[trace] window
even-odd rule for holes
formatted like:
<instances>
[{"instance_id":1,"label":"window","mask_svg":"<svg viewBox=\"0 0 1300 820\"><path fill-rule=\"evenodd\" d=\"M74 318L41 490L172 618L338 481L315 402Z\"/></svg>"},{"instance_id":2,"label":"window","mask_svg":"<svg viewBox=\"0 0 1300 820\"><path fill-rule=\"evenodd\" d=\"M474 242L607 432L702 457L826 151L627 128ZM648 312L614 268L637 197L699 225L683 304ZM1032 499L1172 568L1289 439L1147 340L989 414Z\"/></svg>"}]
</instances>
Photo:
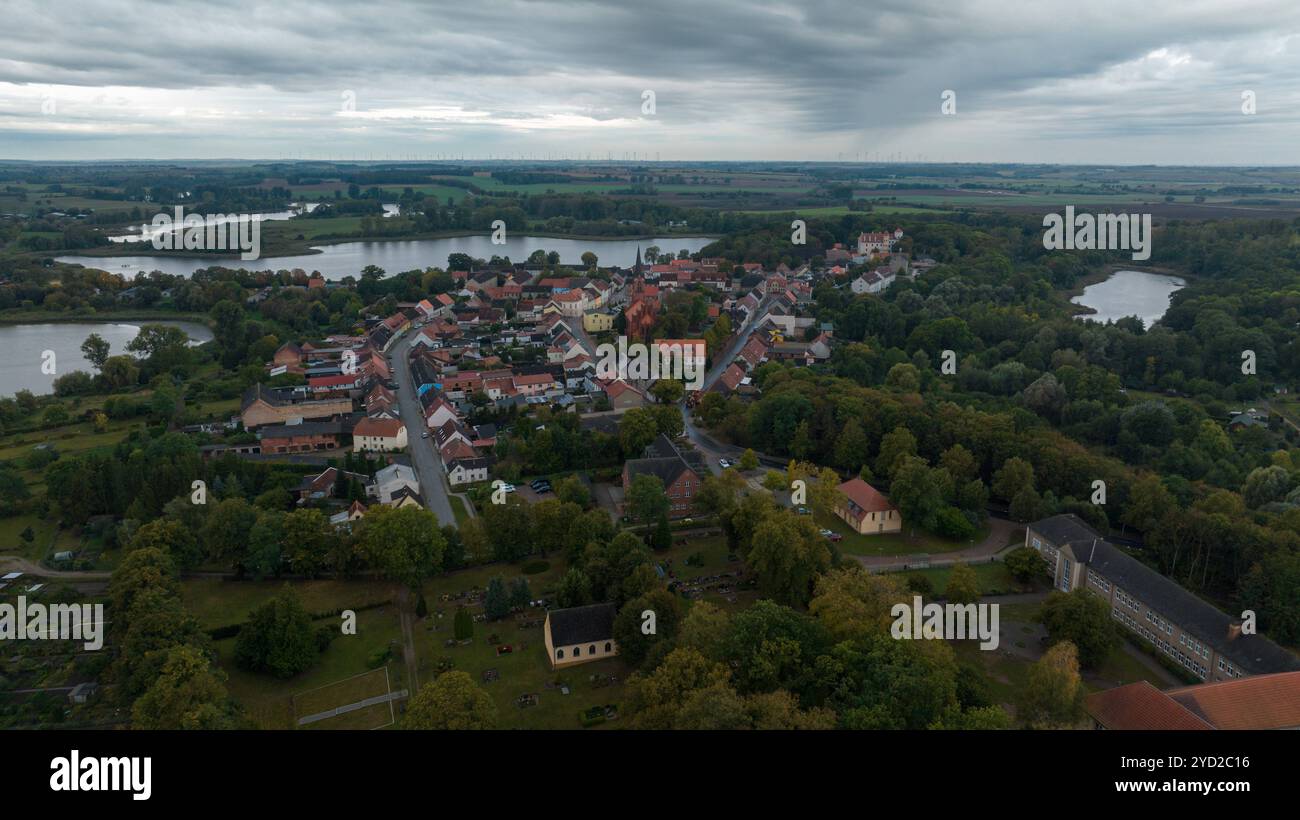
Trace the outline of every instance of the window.
<instances>
[{"instance_id":1,"label":"window","mask_svg":"<svg viewBox=\"0 0 1300 820\"><path fill-rule=\"evenodd\" d=\"M556 649L556 659L559 660L564 658L564 649Z\"/></svg>"},{"instance_id":2,"label":"window","mask_svg":"<svg viewBox=\"0 0 1300 820\"><path fill-rule=\"evenodd\" d=\"M596 654L596 648L594 644L589 646L589 654L592 655Z\"/></svg>"},{"instance_id":3,"label":"window","mask_svg":"<svg viewBox=\"0 0 1300 820\"><path fill-rule=\"evenodd\" d=\"M605 652L608 652L607 653L612 651L612 643L610 642L606 642L605 645Z\"/></svg>"},{"instance_id":4,"label":"window","mask_svg":"<svg viewBox=\"0 0 1300 820\"><path fill-rule=\"evenodd\" d=\"M579 657L581 653L581 651L580 647L574 647L573 652L574 657Z\"/></svg>"}]
</instances>

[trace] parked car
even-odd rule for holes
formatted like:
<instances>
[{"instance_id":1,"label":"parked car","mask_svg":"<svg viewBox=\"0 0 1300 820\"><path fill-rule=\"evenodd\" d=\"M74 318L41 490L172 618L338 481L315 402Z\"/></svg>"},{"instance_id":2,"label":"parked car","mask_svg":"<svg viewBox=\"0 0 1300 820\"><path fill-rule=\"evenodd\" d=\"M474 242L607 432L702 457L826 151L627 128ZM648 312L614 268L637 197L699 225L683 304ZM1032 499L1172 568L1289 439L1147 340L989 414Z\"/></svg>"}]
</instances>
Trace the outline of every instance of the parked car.
<instances>
[{"instance_id":1,"label":"parked car","mask_svg":"<svg viewBox=\"0 0 1300 820\"><path fill-rule=\"evenodd\" d=\"M426 429L426 431L422 432L421 437L422 439L426 439L429 438L429 433Z\"/></svg>"},{"instance_id":2,"label":"parked car","mask_svg":"<svg viewBox=\"0 0 1300 820\"><path fill-rule=\"evenodd\" d=\"M843 540L843 536L840 534L828 529L821 529L820 532L822 536L833 542L837 542Z\"/></svg>"},{"instance_id":3,"label":"parked car","mask_svg":"<svg viewBox=\"0 0 1300 820\"><path fill-rule=\"evenodd\" d=\"M498 488L507 493L512 493L516 492L516 488L514 484L504 483Z\"/></svg>"},{"instance_id":4,"label":"parked car","mask_svg":"<svg viewBox=\"0 0 1300 820\"><path fill-rule=\"evenodd\" d=\"M732 465L728 459L724 458L719 458L719 465L723 470L730 468Z\"/></svg>"},{"instance_id":5,"label":"parked car","mask_svg":"<svg viewBox=\"0 0 1300 820\"><path fill-rule=\"evenodd\" d=\"M811 515L811 510L805 506L798 506L796 509L796 513L799 515ZM823 531L824 534L827 531Z\"/></svg>"}]
</instances>

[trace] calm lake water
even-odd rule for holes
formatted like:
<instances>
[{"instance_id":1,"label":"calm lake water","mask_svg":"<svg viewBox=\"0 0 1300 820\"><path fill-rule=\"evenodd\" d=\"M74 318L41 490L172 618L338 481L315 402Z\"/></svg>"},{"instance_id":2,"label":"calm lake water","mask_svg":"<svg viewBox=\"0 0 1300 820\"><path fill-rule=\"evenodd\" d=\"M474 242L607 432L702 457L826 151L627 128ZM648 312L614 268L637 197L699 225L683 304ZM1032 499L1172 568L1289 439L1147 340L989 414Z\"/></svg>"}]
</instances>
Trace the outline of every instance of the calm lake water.
<instances>
[{"instance_id":1,"label":"calm lake water","mask_svg":"<svg viewBox=\"0 0 1300 820\"><path fill-rule=\"evenodd\" d=\"M149 240L182 230L184 227L152 227L152 217L144 222L148 228L123 235L109 236L109 241L116 243L133 243ZM304 207L295 203L290 210L252 214L253 221L286 221L301 214ZM233 224L239 221L241 215L233 214L213 220L213 224ZM383 205L385 218L397 214L398 205ZM305 212L310 213L319 207L319 203L306 203Z\"/></svg>"},{"instance_id":2,"label":"calm lake water","mask_svg":"<svg viewBox=\"0 0 1300 820\"><path fill-rule=\"evenodd\" d=\"M127 354L126 346L139 332L140 324L122 323L88 322L11 325L0 326L0 349L6 353L0 360L0 397L13 396L18 390L27 389L38 395L52 393L54 380L60 375L77 370L94 373L93 367L84 357L79 348L90 333L97 333L111 344L110 355ZM195 344L210 341L214 337L208 327L190 322L161 321L152 323L181 327ZM47 350L55 352L55 374L42 373L43 352Z\"/></svg>"},{"instance_id":3,"label":"calm lake water","mask_svg":"<svg viewBox=\"0 0 1300 820\"><path fill-rule=\"evenodd\" d=\"M407 270L446 266L450 253L465 253L475 258L490 259L493 255L510 257L513 261L524 261L534 250L557 251L563 264L580 265L582 254L588 250L596 254L601 265L632 266L637 250L655 245L664 253L696 252L715 240L705 237L664 237L636 240L579 240L519 235L509 236L504 245L492 244L489 234L437 239L373 242L350 242L320 246L321 253L269 258L252 262L226 261L254 270L275 270L301 268L307 271L319 271L327 279L335 280L358 275L366 265L375 264L391 274ZM127 276L159 270L172 275L190 275L194 270L214 264L217 260L146 255L138 256L96 257L70 255L57 257L58 261L79 264Z\"/></svg>"},{"instance_id":4,"label":"calm lake water","mask_svg":"<svg viewBox=\"0 0 1300 820\"><path fill-rule=\"evenodd\" d=\"M1073 298L1073 303L1093 308L1096 313L1076 315L1076 319L1089 319L1101 322L1116 320L1128 316L1137 316L1149 328L1168 311L1171 295L1186 285L1185 281L1178 277L1139 271L1119 270L1104 281L1086 287L1082 294Z\"/></svg>"}]
</instances>

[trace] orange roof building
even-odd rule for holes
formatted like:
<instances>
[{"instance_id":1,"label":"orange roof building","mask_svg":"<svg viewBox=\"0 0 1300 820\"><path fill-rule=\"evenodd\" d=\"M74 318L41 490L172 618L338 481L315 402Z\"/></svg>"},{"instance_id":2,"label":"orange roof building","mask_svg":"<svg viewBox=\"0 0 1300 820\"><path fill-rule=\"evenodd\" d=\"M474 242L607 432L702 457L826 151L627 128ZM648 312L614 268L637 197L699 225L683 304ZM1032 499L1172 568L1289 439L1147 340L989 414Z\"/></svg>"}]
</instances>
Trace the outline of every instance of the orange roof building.
<instances>
[{"instance_id":1,"label":"orange roof building","mask_svg":"<svg viewBox=\"0 0 1300 820\"><path fill-rule=\"evenodd\" d=\"M834 512L857 532L866 535L900 531L902 527L901 514L882 493L860 478L856 477L839 485L834 508Z\"/></svg>"},{"instance_id":2,"label":"orange roof building","mask_svg":"<svg viewBox=\"0 0 1300 820\"><path fill-rule=\"evenodd\" d=\"M1300 670L1225 680L1161 691L1144 681L1088 695L1084 706L1098 728L1125 730L1208 729L1239 730L1300 729Z\"/></svg>"}]
</instances>

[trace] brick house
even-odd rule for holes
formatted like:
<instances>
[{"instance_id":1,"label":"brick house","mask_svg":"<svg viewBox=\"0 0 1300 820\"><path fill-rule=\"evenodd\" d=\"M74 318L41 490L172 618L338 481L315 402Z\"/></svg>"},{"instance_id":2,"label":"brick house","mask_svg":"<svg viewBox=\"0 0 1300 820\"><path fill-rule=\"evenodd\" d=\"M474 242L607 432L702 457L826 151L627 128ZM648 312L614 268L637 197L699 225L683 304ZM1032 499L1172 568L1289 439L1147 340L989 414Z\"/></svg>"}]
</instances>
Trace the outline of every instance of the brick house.
<instances>
[{"instance_id":1,"label":"brick house","mask_svg":"<svg viewBox=\"0 0 1300 820\"><path fill-rule=\"evenodd\" d=\"M622 487L626 498L634 478L640 475L653 475L661 481L669 501L669 519L689 517L693 510L693 499L700 487L703 476L708 473L702 462L694 458L689 460L665 435L661 434L647 450L648 457L625 461L622 477Z\"/></svg>"},{"instance_id":2,"label":"brick house","mask_svg":"<svg viewBox=\"0 0 1300 820\"><path fill-rule=\"evenodd\" d=\"M284 425L266 425L260 431L261 450L262 454L275 454L302 453L337 449L343 425L337 421L326 421Z\"/></svg>"},{"instance_id":3,"label":"brick house","mask_svg":"<svg viewBox=\"0 0 1300 820\"><path fill-rule=\"evenodd\" d=\"M305 400L290 391L276 390L258 384L251 387L245 392L241 406L241 420L246 430L264 425L284 424L295 419L319 419L352 413L352 402L350 398L340 397L315 400Z\"/></svg>"}]
</instances>

